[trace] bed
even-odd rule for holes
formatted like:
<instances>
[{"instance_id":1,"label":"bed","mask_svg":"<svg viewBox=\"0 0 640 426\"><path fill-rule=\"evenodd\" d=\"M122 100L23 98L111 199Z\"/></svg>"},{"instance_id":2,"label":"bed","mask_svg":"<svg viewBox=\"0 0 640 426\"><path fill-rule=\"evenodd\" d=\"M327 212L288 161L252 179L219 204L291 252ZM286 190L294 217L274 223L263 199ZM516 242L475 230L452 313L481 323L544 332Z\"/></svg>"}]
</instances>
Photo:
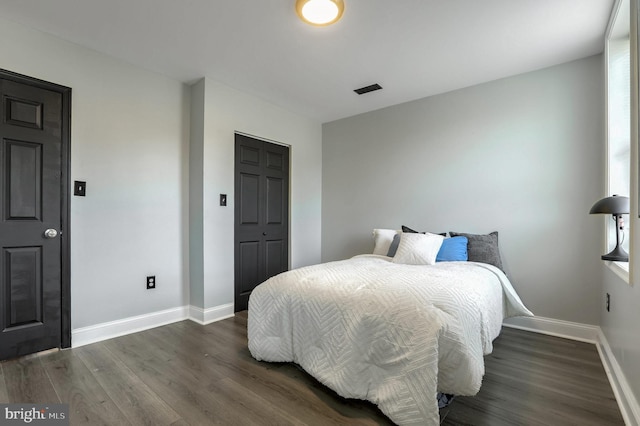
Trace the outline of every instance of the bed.
<instances>
[{"instance_id":1,"label":"bed","mask_svg":"<svg viewBox=\"0 0 640 426\"><path fill-rule=\"evenodd\" d=\"M522 303L503 271L490 264L478 262L439 262L426 265L393 262L397 257L372 254L296 269L273 277L254 289L249 301L248 324L249 349L254 359L271 362L293 362L343 397L372 401L395 423L401 425L439 425L439 414L436 396L438 392L459 395L475 395L479 390L484 372L483 355L492 352L492 341L499 335L504 317L532 314Z\"/></svg>"}]
</instances>

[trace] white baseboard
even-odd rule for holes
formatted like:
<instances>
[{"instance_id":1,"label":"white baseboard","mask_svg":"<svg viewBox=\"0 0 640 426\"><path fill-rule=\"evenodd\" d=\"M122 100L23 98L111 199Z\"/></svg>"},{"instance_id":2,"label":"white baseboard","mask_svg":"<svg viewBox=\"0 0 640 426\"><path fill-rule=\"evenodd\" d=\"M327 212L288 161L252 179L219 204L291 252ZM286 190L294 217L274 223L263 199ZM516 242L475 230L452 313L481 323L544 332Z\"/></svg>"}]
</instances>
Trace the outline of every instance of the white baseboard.
<instances>
[{"instance_id":1,"label":"white baseboard","mask_svg":"<svg viewBox=\"0 0 640 426\"><path fill-rule=\"evenodd\" d=\"M216 307L205 309L193 306L189 306L189 319L200 324L205 325L234 316L234 303L221 305Z\"/></svg>"},{"instance_id":2,"label":"white baseboard","mask_svg":"<svg viewBox=\"0 0 640 426\"><path fill-rule=\"evenodd\" d=\"M179 307L146 314L80 328L72 330L72 347L75 348L100 341L133 333L164 325L183 320L187 318L187 307Z\"/></svg>"},{"instance_id":3,"label":"white baseboard","mask_svg":"<svg viewBox=\"0 0 640 426\"><path fill-rule=\"evenodd\" d=\"M505 320L503 326L574 340L595 344L602 362L626 425L631 426L640 426L640 406L618 363L604 334L599 326L589 325L541 317L516 317Z\"/></svg>"},{"instance_id":4,"label":"white baseboard","mask_svg":"<svg viewBox=\"0 0 640 426\"><path fill-rule=\"evenodd\" d=\"M188 319L202 325L206 325L216 321L232 317L234 316L234 304L226 304L215 307L206 309L192 306L184 306L118 320L75 329L72 330L72 347L74 348L121 336L142 331L161 326Z\"/></svg>"},{"instance_id":5,"label":"white baseboard","mask_svg":"<svg viewBox=\"0 0 640 426\"><path fill-rule=\"evenodd\" d=\"M640 426L640 404L629 384L603 332L599 330L597 346L603 365L608 377L625 422L626 426Z\"/></svg>"},{"instance_id":6,"label":"white baseboard","mask_svg":"<svg viewBox=\"0 0 640 426\"><path fill-rule=\"evenodd\" d=\"M509 327L559 337L596 344L598 341L598 334L601 329L597 326L584 324L542 317L535 316L533 317L518 317L510 318L504 321L503 325Z\"/></svg>"}]
</instances>

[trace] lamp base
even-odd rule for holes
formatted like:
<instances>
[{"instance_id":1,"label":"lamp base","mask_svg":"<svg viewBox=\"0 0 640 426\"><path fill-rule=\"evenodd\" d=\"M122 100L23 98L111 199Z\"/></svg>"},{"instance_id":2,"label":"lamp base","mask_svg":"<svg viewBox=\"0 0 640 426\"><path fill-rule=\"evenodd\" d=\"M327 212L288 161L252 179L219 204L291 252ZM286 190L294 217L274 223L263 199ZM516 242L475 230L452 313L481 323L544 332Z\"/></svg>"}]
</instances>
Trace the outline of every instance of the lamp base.
<instances>
[{"instance_id":1,"label":"lamp base","mask_svg":"<svg viewBox=\"0 0 640 426\"><path fill-rule=\"evenodd\" d=\"M628 254L626 252L621 246L617 246L609 253L600 257L604 260L623 262L628 262L629 260Z\"/></svg>"}]
</instances>

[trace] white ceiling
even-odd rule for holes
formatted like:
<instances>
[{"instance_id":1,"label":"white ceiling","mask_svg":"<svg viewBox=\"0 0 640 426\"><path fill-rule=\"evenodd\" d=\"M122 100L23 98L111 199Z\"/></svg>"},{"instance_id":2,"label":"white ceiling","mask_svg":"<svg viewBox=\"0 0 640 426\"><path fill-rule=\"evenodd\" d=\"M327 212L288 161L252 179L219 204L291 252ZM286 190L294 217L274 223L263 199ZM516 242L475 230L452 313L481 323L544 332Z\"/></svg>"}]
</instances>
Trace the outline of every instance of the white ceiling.
<instances>
[{"instance_id":1,"label":"white ceiling","mask_svg":"<svg viewBox=\"0 0 640 426\"><path fill-rule=\"evenodd\" d=\"M589 56L603 51L605 30L614 0L345 0L345 14L337 24L324 28L308 26L298 19L294 9L295 0L0 0L0 16L26 25L185 82L191 82L206 76L321 122L325 122L436 94ZM383 90L359 96L352 89L379 82Z\"/></svg>"}]
</instances>

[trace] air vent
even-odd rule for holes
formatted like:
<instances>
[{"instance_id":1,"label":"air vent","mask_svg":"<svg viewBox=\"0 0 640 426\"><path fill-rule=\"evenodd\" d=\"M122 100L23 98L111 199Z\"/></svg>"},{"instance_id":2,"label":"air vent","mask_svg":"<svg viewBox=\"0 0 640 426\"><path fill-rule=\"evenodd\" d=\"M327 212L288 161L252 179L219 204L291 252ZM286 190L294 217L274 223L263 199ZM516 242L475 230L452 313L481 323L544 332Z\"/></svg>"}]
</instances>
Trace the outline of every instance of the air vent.
<instances>
[{"instance_id":1,"label":"air vent","mask_svg":"<svg viewBox=\"0 0 640 426\"><path fill-rule=\"evenodd\" d=\"M383 89L382 88L378 83L371 85L357 89L353 90L359 95L360 95L374 91L379 90Z\"/></svg>"}]
</instances>

